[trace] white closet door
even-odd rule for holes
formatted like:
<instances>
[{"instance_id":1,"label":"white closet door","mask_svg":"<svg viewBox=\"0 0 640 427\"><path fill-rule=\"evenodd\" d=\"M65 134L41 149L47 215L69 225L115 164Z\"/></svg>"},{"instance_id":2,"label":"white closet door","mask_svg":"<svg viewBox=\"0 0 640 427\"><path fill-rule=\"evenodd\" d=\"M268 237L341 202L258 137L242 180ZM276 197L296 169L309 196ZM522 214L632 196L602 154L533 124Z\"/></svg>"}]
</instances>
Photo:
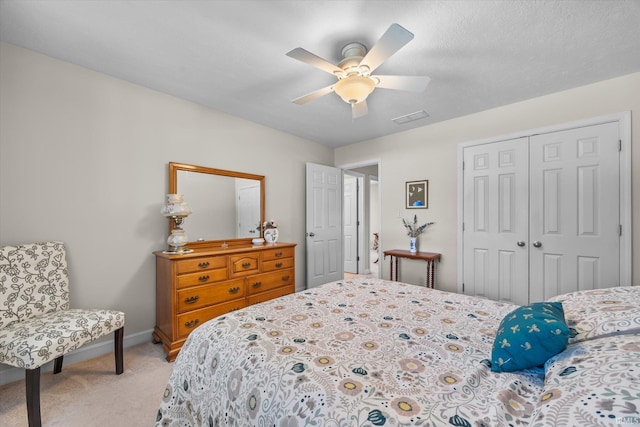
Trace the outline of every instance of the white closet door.
<instances>
[{"instance_id":1,"label":"white closet door","mask_svg":"<svg viewBox=\"0 0 640 427\"><path fill-rule=\"evenodd\" d=\"M528 184L529 175L528 166L528 138L521 138L512 140L468 147L464 148L464 160L463 183L464 191L463 272L464 293L520 304L527 304L529 283L528 258L529 245L528 238Z\"/></svg>"},{"instance_id":2,"label":"white closet door","mask_svg":"<svg viewBox=\"0 0 640 427\"><path fill-rule=\"evenodd\" d=\"M531 175L530 202L530 301L541 301L555 295L578 290L618 286L620 282L619 226L620 222L619 177L619 145L618 123L602 124L530 137L530 171Z\"/></svg>"}]
</instances>

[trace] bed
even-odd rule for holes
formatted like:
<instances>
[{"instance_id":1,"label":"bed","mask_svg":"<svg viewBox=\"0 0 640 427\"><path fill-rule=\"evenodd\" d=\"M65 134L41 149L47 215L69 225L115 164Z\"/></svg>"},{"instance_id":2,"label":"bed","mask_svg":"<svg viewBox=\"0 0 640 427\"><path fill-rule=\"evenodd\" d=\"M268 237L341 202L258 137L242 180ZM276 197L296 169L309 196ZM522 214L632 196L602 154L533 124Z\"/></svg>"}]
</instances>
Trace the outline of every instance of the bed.
<instances>
[{"instance_id":1,"label":"bed","mask_svg":"<svg viewBox=\"0 0 640 427\"><path fill-rule=\"evenodd\" d=\"M176 360L157 414L156 426L404 426L538 426L581 425L640 426L640 287L616 288L567 294L540 305L523 307L381 279L356 278L334 282L253 306L214 319L193 330ZM531 343L517 344L510 337L523 336L517 328L531 330L531 324L515 326L505 323L519 312L526 320L560 308L566 321L539 319L532 327L543 330L550 323L549 338L540 339L541 346L557 340L563 343L532 366L504 369L512 359L517 364L526 359L517 352ZM503 351L514 351L509 357Z\"/></svg>"}]
</instances>

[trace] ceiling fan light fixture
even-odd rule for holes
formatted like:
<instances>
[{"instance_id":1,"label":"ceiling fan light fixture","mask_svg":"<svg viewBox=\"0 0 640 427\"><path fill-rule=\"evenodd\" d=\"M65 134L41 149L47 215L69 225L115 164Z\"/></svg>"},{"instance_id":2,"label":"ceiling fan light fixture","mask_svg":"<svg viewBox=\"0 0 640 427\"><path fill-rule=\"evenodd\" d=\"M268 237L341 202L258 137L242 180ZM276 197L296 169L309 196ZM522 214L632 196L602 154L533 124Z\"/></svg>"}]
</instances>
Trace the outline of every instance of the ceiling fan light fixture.
<instances>
[{"instance_id":1,"label":"ceiling fan light fixture","mask_svg":"<svg viewBox=\"0 0 640 427\"><path fill-rule=\"evenodd\" d=\"M340 80L334 85L334 91L346 102L352 104L358 103L364 101L375 88L376 84L373 80L367 77L355 76L351 76Z\"/></svg>"}]
</instances>

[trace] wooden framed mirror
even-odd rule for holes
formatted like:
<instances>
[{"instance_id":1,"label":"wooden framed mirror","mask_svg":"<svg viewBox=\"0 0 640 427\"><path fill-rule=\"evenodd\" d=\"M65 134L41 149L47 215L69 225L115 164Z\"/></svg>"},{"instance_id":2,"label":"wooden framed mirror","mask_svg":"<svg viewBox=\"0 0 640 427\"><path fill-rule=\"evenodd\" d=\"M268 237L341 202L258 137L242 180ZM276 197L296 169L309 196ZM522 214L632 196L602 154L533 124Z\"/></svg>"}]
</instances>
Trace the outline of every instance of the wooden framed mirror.
<instances>
[{"instance_id":1,"label":"wooden framed mirror","mask_svg":"<svg viewBox=\"0 0 640 427\"><path fill-rule=\"evenodd\" d=\"M186 164L169 162L169 194L183 194L185 201L192 207L192 213L184 221L183 228L189 239L187 247L192 248L209 246L236 245L251 244L251 239L261 237L260 225L265 221L265 176ZM173 221L169 221L169 233L174 226Z\"/></svg>"}]
</instances>

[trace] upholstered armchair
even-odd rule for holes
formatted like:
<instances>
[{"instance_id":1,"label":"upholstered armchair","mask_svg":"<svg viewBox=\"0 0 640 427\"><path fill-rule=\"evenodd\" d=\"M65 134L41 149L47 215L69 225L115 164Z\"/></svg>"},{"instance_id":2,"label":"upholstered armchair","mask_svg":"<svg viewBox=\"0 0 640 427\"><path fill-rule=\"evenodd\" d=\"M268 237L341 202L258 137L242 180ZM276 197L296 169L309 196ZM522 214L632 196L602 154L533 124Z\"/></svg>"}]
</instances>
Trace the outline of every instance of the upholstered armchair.
<instances>
[{"instance_id":1,"label":"upholstered armchair","mask_svg":"<svg viewBox=\"0 0 640 427\"><path fill-rule=\"evenodd\" d=\"M60 242L47 242L0 247L0 363L26 369L25 379L28 419L30 427L41 425L40 406L40 370L45 363L54 360L53 373L61 372L64 355L86 344L114 331L116 375L123 373L123 334L125 319L124 313L118 311L94 309L88 310L69 308L69 285L65 246Z\"/></svg>"}]
</instances>

